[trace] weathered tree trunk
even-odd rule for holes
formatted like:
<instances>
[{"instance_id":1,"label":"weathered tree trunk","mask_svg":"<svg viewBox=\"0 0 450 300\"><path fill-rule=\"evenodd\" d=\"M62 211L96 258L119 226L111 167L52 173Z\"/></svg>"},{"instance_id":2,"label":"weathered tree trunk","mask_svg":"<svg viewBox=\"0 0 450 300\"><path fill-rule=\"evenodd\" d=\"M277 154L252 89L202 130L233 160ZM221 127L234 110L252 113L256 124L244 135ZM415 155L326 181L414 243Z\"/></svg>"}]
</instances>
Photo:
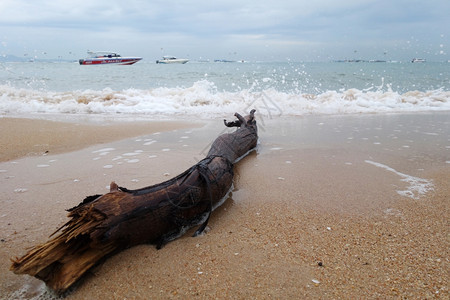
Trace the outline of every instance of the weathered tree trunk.
<instances>
[{"instance_id":1,"label":"weathered tree trunk","mask_svg":"<svg viewBox=\"0 0 450 300\"><path fill-rule=\"evenodd\" d=\"M51 288L59 293L64 292L88 270L103 258L129 247L144 243L156 244L158 250L166 243L178 237L193 226L202 224L195 234L196 235L203 231L214 208L220 205L232 187L233 171L233 164L257 145L257 128L253 110L245 118L236 113L237 120L233 122L224 122L227 127L239 127L235 132L221 135L213 143L207 157L181 174L163 183L135 190L130 190L117 186L113 181L107 194L90 196L77 206L68 210L70 220L49 237L57 235L45 243L34 247L23 257L14 259L10 269L17 274L29 274L42 280Z\"/></svg>"}]
</instances>

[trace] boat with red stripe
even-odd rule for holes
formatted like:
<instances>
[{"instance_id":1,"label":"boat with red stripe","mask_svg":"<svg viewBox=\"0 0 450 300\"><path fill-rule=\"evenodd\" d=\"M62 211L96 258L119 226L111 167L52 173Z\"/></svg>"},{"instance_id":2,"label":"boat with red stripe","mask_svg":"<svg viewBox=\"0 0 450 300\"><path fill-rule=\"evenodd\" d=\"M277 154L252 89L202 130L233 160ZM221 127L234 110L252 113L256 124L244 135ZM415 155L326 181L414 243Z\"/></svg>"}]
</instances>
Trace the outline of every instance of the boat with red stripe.
<instances>
[{"instance_id":1,"label":"boat with red stripe","mask_svg":"<svg viewBox=\"0 0 450 300\"><path fill-rule=\"evenodd\" d=\"M127 65L131 65L141 60L141 57L123 57L116 52L104 51L98 51L94 52L92 51L88 51L89 57L79 60L79 65L93 65L112 64Z\"/></svg>"}]
</instances>

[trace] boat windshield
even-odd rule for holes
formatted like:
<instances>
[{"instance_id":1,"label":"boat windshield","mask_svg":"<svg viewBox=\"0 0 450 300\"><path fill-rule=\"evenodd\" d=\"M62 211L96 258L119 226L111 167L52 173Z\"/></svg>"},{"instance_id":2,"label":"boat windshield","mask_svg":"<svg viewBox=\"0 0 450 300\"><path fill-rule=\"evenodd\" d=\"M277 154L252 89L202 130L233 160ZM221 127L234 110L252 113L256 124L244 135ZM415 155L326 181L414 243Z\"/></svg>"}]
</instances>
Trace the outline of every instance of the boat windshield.
<instances>
[{"instance_id":1,"label":"boat windshield","mask_svg":"<svg viewBox=\"0 0 450 300\"><path fill-rule=\"evenodd\" d=\"M113 52L88 52L88 53L91 57L98 58L111 58L122 57L118 54Z\"/></svg>"}]
</instances>

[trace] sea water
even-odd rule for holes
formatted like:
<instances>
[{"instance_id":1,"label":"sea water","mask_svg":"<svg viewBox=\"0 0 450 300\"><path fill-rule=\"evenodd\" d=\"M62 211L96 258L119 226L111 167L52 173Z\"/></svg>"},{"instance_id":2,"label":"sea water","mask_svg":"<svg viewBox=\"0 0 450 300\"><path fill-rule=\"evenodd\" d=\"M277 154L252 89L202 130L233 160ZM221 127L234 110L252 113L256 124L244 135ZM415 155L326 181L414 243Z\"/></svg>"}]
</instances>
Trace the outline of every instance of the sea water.
<instances>
[{"instance_id":1,"label":"sea water","mask_svg":"<svg viewBox=\"0 0 450 300\"><path fill-rule=\"evenodd\" d=\"M296 115L438 111L450 110L450 62L407 63L371 62L235 62L228 63L210 62L189 62L185 64L164 65L144 60L131 66L109 65L82 66L75 62L38 62L0 63L0 115L45 114L79 114L167 116L194 115L204 116L229 115L237 111L243 112L250 107L256 107L260 114Z\"/></svg>"}]
</instances>

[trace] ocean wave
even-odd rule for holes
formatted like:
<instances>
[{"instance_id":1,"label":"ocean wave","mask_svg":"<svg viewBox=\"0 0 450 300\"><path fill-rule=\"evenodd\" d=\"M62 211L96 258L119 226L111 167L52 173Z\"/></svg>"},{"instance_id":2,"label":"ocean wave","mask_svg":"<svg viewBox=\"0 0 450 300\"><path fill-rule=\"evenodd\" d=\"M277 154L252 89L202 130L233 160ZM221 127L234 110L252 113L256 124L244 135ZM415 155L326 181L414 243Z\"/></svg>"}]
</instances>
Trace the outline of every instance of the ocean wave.
<instances>
[{"instance_id":1,"label":"ocean wave","mask_svg":"<svg viewBox=\"0 0 450 300\"><path fill-rule=\"evenodd\" d=\"M419 91L410 91L401 94L392 91L348 89L343 91L331 91L315 94L280 92L273 88L257 91L246 89L235 92L218 91L214 83L206 80L201 80L186 88L168 88L162 87L145 90L137 89L128 89L117 91L107 88L100 90L85 90L61 92L54 92L39 90L15 88L7 85L0 85L0 114L46 113L81 114L128 114L161 115L228 115L238 111L243 111L251 107L258 109L261 114L295 115L316 114L337 114L401 112L436 111L450 110L450 92L440 89L423 92Z\"/></svg>"}]
</instances>

